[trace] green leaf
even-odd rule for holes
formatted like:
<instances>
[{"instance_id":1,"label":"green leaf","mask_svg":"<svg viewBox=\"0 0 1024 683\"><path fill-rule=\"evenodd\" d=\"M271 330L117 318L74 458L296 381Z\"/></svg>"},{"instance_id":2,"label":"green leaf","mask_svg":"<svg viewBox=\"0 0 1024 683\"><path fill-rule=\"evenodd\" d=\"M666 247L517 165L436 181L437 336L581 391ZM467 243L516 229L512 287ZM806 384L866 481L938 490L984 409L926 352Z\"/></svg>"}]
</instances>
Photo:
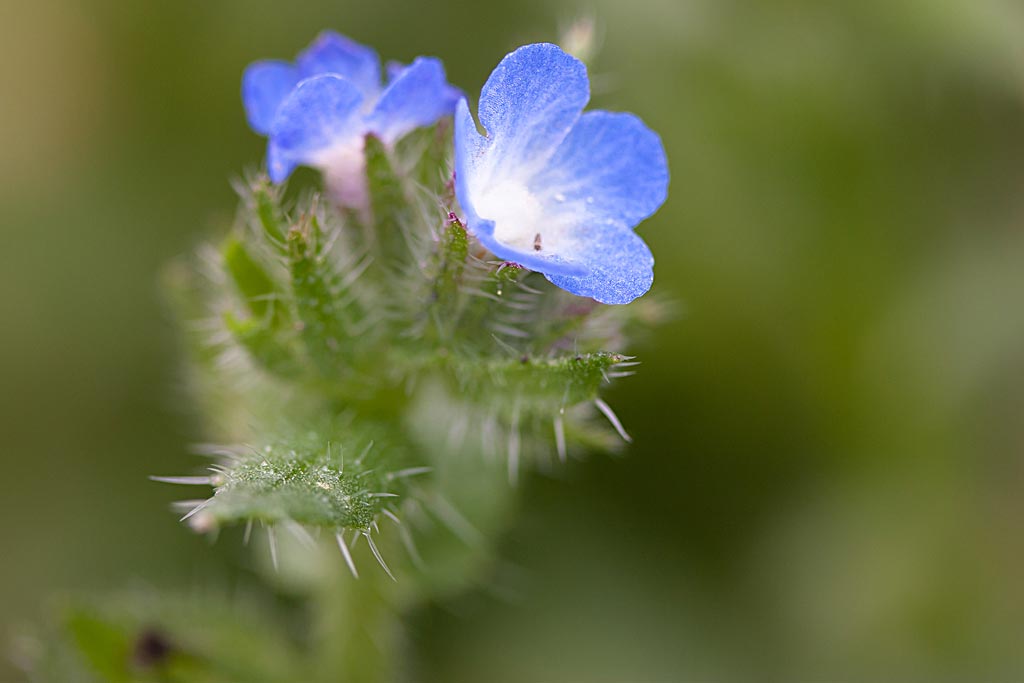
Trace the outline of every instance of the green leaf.
<instances>
[{"instance_id":1,"label":"green leaf","mask_svg":"<svg viewBox=\"0 0 1024 683\"><path fill-rule=\"evenodd\" d=\"M359 443L340 439L326 440L315 433L276 442L259 450L241 454L223 465L214 496L196 517L198 527L255 521L271 524L286 522L331 529L367 530L380 512L383 502L392 495L386 472L379 467L381 461L400 462L400 457L381 453L373 442Z\"/></svg>"},{"instance_id":2,"label":"green leaf","mask_svg":"<svg viewBox=\"0 0 1024 683\"><path fill-rule=\"evenodd\" d=\"M327 653L300 652L280 626L287 614L258 609L248 591L236 592L230 600L209 591L195 591L182 595L132 590L88 600L76 599L49 623L46 636L38 641L32 663L32 680L42 683L67 683L71 681L126 683L269 683L287 680L316 681L314 661L325 658Z\"/></svg>"},{"instance_id":3,"label":"green leaf","mask_svg":"<svg viewBox=\"0 0 1024 683\"><path fill-rule=\"evenodd\" d=\"M130 682L133 678L128 668L132 650L132 644L128 635L114 625L84 610L73 610L67 620L67 628L78 649L82 654L93 671L112 683Z\"/></svg>"}]
</instances>

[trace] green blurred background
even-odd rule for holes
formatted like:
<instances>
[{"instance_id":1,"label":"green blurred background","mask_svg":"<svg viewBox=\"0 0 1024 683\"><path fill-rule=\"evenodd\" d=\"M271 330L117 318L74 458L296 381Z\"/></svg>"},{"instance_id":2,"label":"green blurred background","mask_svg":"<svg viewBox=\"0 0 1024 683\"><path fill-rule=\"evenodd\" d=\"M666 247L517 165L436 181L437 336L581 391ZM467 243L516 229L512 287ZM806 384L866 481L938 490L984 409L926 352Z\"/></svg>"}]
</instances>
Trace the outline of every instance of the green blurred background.
<instances>
[{"instance_id":1,"label":"green blurred background","mask_svg":"<svg viewBox=\"0 0 1024 683\"><path fill-rule=\"evenodd\" d=\"M397 60L431 53L444 59L452 80L474 94L503 54L522 43L551 39L580 13L597 17L604 41L593 68L596 107L633 110L663 136L673 173L669 202L640 229L657 257L655 291L678 302L680 316L634 350L645 361L638 376L620 383L609 398L637 442L625 459L594 458L556 477L528 480L521 520L503 542L505 568L492 589L421 610L412 620L416 662L424 681L523 681L894 680L1024 680L1024 47L1024 6L1008 0L660 0L488 3L455 0L350 2L40 0L0 5L0 580L0 620L8 636L41 618L50 595L137 585L203 590L248 581L250 557L232 541L213 546L185 530L165 508L176 492L146 481L146 474L190 472L199 426L179 382L175 331L159 293L159 269L234 215L231 178L262 160L262 141L245 127L238 94L241 69L257 57L289 58L323 28L333 27Z\"/></svg>"}]
</instances>

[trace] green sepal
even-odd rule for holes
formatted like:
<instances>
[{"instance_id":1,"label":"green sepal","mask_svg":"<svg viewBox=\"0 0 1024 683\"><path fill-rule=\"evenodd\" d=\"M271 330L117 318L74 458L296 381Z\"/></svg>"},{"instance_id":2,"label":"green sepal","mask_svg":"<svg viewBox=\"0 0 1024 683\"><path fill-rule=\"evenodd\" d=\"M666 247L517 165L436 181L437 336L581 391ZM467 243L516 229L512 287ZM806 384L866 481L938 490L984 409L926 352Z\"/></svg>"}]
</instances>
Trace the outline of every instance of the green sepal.
<instances>
[{"instance_id":1,"label":"green sepal","mask_svg":"<svg viewBox=\"0 0 1024 683\"><path fill-rule=\"evenodd\" d=\"M450 182L452 178L451 159L453 126L450 119L444 118L431 127L419 129L401 139L396 146L395 155L401 164L408 178L421 187L432 197L440 197L444 205L450 205L454 198L449 195L451 191Z\"/></svg>"},{"instance_id":2,"label":"green sepal","mask_svg":"<svg viewBox=\"0 0 1024 683\"><path fill-rule=\"evenodd\" d=\"M231 236L225 241L222 250L224 264L226 272L230 276L250 313L255 317L266 321L268 327L275 328L283 326L287 320L287 310L283 303L282 292L263 266L252 256L244 243L236 237Z\"/></svg>"},{"instance_id":3,"label":"green sepal","mask_svg":"<svg viewBox=\"0 0 1024 683\"><path fill-rule=\"evenodd\" d=\"M469 238L465 229L457 219L451 216L444 226L440 229L432 266L429 271L429 304L426 311L439 338L443 341L449 341L456 326L462 308L465 304L466 297L461 291L469 247Z\"/></svg>"},{"instance_id":4,"label":"green sepal","mask_svg":"<svg viewBox=\"0 0 1024 683\"><path fill-rule=\"evenodd\" d=\"M462 344L467 347L490 352L496 348L493 338L495 331L493 324L509 312L505 305L510 295L518 291L519 284L530 272L514 263L503 263L497 266L490 264L483 264L478 261L473 266L478 272L472 273L474 282L463 288L463 302L456 320L451 321Z\"/></svg>"},{"instance_id":5,"label":"green sepal","mask_svg":"<svg viewBox=\"0 0 1024 683\"><path fill-rule=\"evenodd\" d=\"M388 269L394 270L395 266L407 262L410 257L410 240L415 236L408 234L412 224L412 206L407 196L400 176L385 144L376 136L368 135L365 139L366 170L373 224L372 231L368 231L368 240L373 244L374 250Z\"/></svg>"},{"instance_id":6,"label":"green sepal","mask_svg":"<svg viewBox=\"0 0 1024 683\"><path fill-rule=\"evenodd\" d=\"M618 354L600 352L552 358L537 358L526 355L516 359L486 359L451 362L461 395L477 398L481 402L489 400L506 405L516 403L529 412L546 414L597 398L602 384L607 380L606 372L618 364L627 361L629 357Z\"/></svg>"},{"instance_id":7,"label":"green sepal","mask_svg":"<svg viewBox=\"0 0 1024 683\"><path fill-rule=\"evenodd\" d=\"M288 221L281 207L281 190L270 182L265 175L258 178L251 186L251 207L257 223L271 243L279 248L283 247L288 229Z\"/></svg>"},{"instance_id":8,"label":"green sepal","mask_svg":"<svg viewBox=\"0 0 1024 683\"><path fill-rule=\"evenodd\" d=\"M240 319L229 311L224 314L224 324L236 343L247 352L255 362L269 372L283 378L295 380L303 370L290 345L283 341L281 333L267 324L266 320L254 318Z\"/></svg>"},{"instance_id":9,"label":"green sepal","mask_svg":"<svg viewBox=\"0 0 1024 683\"><path fill-rule=\"evenodd\" d=\"M323 375L332 380L338 378L345 366L345 348L351 340L350 330L355 321L355 303L345 290L344 281L337 266L326 251L325 238L320 219L314 212L303 217L289 232L287 238L288 264L295 310L299 321L300 336L304 343L307 354Z\"/></svg>"}]
</instances>

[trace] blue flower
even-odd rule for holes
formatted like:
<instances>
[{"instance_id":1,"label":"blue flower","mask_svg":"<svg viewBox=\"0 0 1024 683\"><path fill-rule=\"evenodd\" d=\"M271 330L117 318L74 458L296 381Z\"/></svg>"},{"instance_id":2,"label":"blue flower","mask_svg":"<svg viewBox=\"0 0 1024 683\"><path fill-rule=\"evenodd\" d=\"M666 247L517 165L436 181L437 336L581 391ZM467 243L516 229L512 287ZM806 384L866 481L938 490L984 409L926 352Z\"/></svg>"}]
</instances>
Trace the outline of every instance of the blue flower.
<instances>
[{"instance_id":1,"label":"blue flower","mask_svg":"<svg viewBox=\"0 0 1024 683\"><path fill-rule=\"evenodd\" d=\"M589 84L585 65L553 44L535 44L522 47L503 58L482 88L478 115L487 135L480 135L464 98L458 102L455 118L455 153L456 191L471 233L495 255L544 274L552 283L572 293L610 304L627 303L647 292L653 282L653 256L633 227L656 211L666 198L668 179L666 156L659 137L632 114L583 110L589 99Z\"/></svg>"},{"instance_id":2,"label":"blue flower","mask_svg":"<svg viewBox=\"0 0 1024 683\"><path fill-rule=\"evenodd\" d=\"M274 60L259 61L248 66L243 77L242 95L248 121L253 130L268 137L267 168L273 182L283 182L298 165L309 165L323 170L328 185L345 204L360 205L365 198L365 187L363 145L366 134L376 135L389 145L417 127L429 125L452 113L460 92L447 83L443 66L437 58L417 57L410 65L388 64L386 87L382 85L380 62L375 51L329 30L323 33L292 63Z\"/></svg>"}]
</instances>

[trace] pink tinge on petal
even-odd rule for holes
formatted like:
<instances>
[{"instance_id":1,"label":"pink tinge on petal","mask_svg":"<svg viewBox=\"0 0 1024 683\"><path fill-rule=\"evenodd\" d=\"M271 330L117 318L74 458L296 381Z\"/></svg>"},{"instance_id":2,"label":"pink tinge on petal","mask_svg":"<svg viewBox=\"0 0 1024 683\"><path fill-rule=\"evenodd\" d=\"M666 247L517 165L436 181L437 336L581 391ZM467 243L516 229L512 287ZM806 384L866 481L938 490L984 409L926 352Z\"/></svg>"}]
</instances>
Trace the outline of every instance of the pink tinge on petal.
<instances>
[{"instance_id":1,"label":"pink tinge on petal","mask_svg":"<svg viewBox=\"0 0 1024 683\"><path fill-rule=\"evenodd\" d=\"M357 144L350 144L333 148L319 158L316 165L322 170L327 191L335 202L342 206L356 210L362 217L368 218L370 210L370 200L366 174L366 161L361 138Z\"/></svg>"}]
</instances>

